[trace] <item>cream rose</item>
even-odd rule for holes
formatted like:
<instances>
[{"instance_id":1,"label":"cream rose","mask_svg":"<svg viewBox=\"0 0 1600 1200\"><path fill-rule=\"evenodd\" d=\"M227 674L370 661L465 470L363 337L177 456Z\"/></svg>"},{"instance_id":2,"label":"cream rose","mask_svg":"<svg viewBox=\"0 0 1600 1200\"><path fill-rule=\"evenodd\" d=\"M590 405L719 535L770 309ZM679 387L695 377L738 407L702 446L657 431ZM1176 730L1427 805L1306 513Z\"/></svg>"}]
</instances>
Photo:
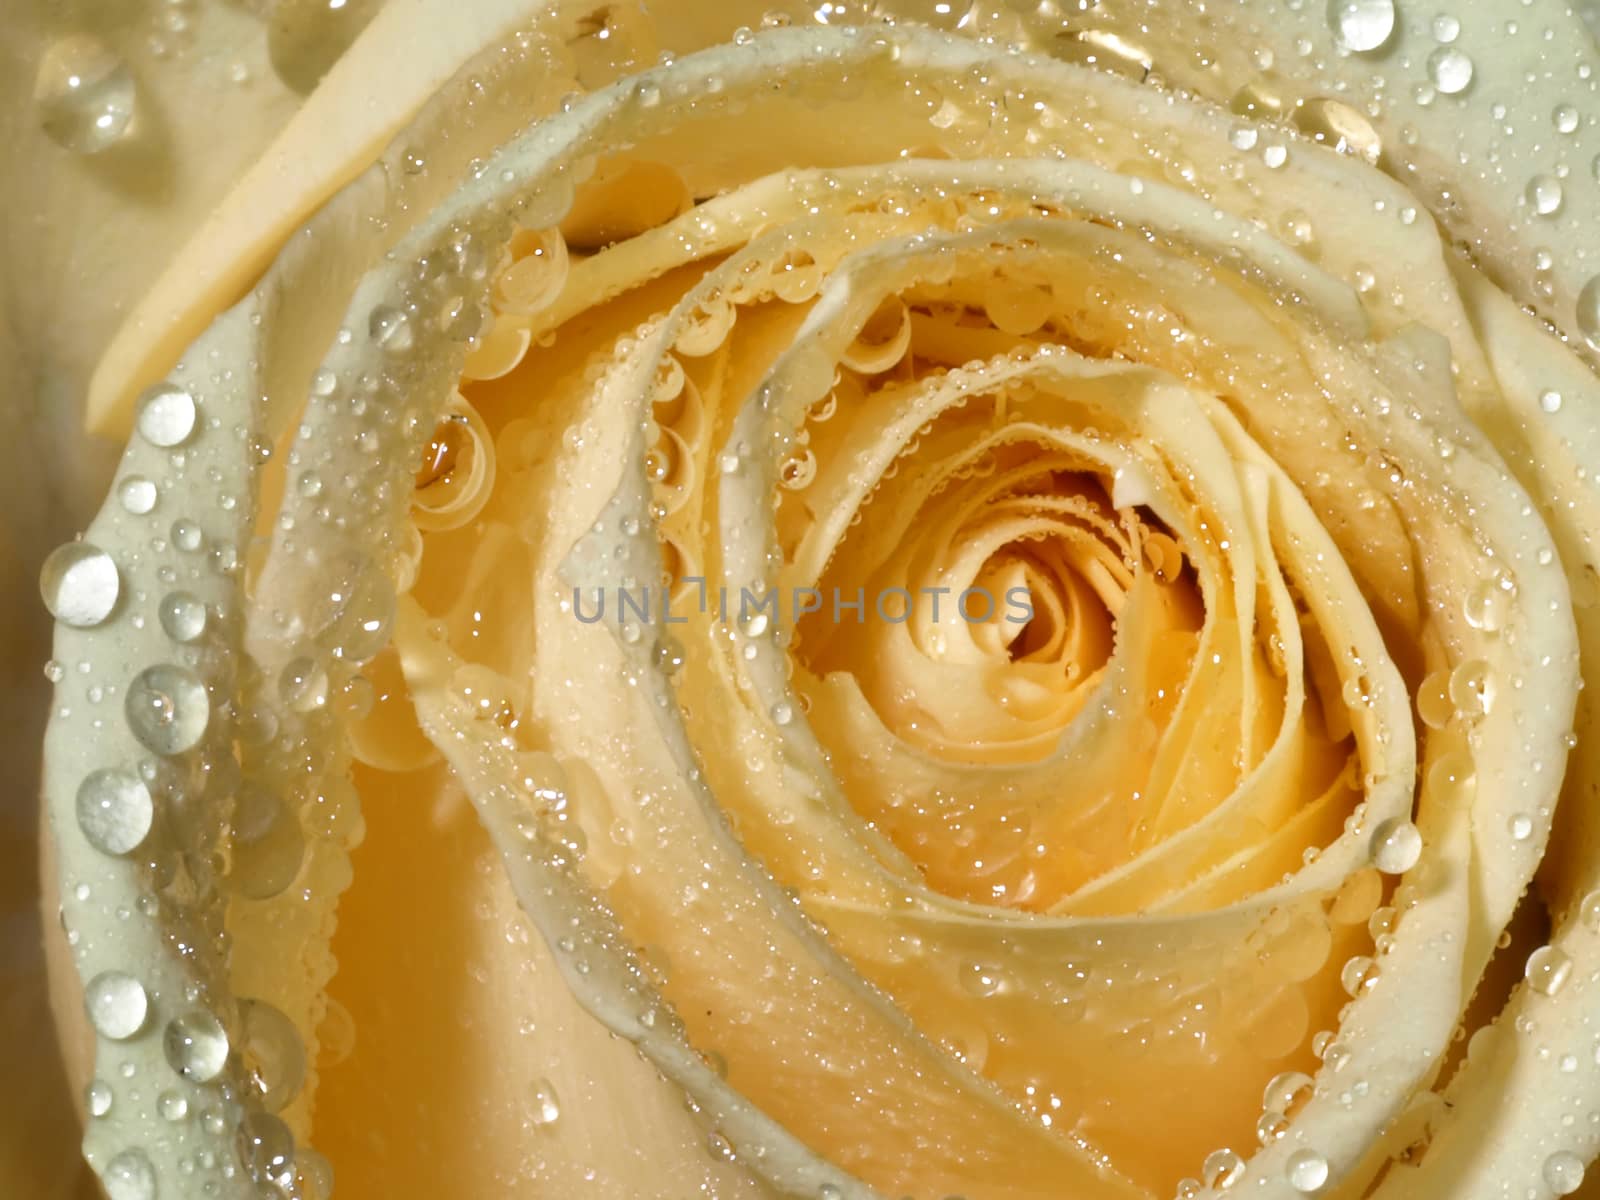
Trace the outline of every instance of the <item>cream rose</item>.
<instances>
[{"instance_id":1,"label":"cream rose","mask_svg":"<svg viewBox=\"0 0 1600 1200\"><path fill-rule=\"evenodd\" d=\"M1485 11L1426 20L1375 0L1340 1L1287 35L1243 16L1143 25L1114 9L1066 17L1053 4L856 6L556 5L515 28L485 4L399 73L397 108L421 107L370 169L354 172L395 111L320 132L434 11L386 8L316 88L286 135L111 345L90 397L96 421L133 429L104 509L42 573L59 627L45 779L66 932L95 1040L85 1152L113 1198L263 1194L535 1194L1047 1197L1569 1195L1600 1146L1599 1044L1588 1020L1600 922L1590 816L1600 771L1586 681L1599 651L1600 251L1592 231L1593 43ZM316 76L320 42L277 30L280 74ZM1511 62L1564 72L1572 95L1520 84Z\"/></svg>"}]
</instances>

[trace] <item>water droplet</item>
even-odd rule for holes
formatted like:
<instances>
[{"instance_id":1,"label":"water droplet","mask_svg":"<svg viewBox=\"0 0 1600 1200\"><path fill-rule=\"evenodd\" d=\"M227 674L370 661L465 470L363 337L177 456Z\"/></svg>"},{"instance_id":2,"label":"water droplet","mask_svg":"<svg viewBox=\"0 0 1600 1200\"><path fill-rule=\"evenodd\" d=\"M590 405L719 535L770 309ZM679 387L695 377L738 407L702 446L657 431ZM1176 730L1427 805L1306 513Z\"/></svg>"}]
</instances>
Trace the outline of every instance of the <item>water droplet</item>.
<instances>
[{"instance_id":1,"label":"water droplet","mask_svg":"<svg viewBox=\"0 0 1600 1200\"><path fill-rule=\"evenodd\" d=\"M1462 93L1471 84L1474 68L1472 60L1462 51L1449 47L1443 47L1434 51L1427 60L1427 69L1431 80L1440 93L1450 95Z\"/></svg>"},{"instance_id":2,"label":"water droplet","mask_svg":"<svg viewBox=\"0 0 1600 1200\"><path fill-rule=\"evenodd\" d=\"M285 85L302 94L310 92L353 42L375 13L381 0L272 0L267 23L267 46L272 68Z\"/></svg>"},{"instance_id":3,"label":"water droplet","mask_svg":"<svg viewBox=\"0 0 1600 1200\"><path fill-rule=\"evenodd\" d=\"M158 498L158 492L155 484L144 476L132 475L122 480L118 487L118 498L124 510L133 515L146 515L154 509Z\"/></svg>"},{"instance_id":4,"label":"water droplet","mask_svg":"<svg viewBox=\"0 0 1600 1200\"><path fill-rule=\"evenodd\" d=\"M1293 1188L1302 1193L1313 1193L1319 1191L1327 1182L1329 1175L1329 1167L1325 1158L1313 1150L1303 1149L1291 1154L1286 1165L1286 1177Z\"/></svg>"},{"instance_id":5,"label":"water droplet","mask_svg":"<svg viewBox=\"0 0 1600 1200\"><path fill-rule=\"evenodd\" d=\"M110 1087L101 1080L93 1080L88 1086L86 1093L86 1107L91 1116L98 1117L103 1117L109 1112L113 1104L114 1097Z\"/></svg>"},{"instance_id":6,"label":"water droplet","mask_svg":"<svg viewBox=\"0 0 1600 1200\"><path fill-rule=\"evenodd\" d=\"M1223 1148L1213 1152L1206 1157L1202 1166L1202 1178L1206 1187L1218 1189L1229 1189L1244 1173L1245 1163L1242 1157L1229 1148Z\"/></svg>"},{"instance_id":7,"label":"water droplet","mask_svg":"<svg viewBox=\"0 0 1600 1200\"><path fill-rule=\"evenodd\" d=\"M297 1095L304 1081L306 1062L304 1045L298 1031L288 1016L275 1006L260 1000L243 1000L241 1004L242 1032L241 1050L249 1067L250 1077L260 1094L262 1107L271 1112L278 1112Z\"/></svg>"},{"instance_id":8,"label":"water droplet","mask_svg":"<svg viewBox=\"0 0 1600 1200\"><path fill-rule=\"evenodd\" d=\"M1370 52L1383 46L1392 34L1395 24L1395 7L1392 0L1330 0L1327 11L1330 25L1343 48L1357 52Z\"/></svg>"},{"instance_id":9,"label":"water droplet","mask_svg":"<svg viewBox=\"0 0 1600 1200\"><path fill-rule=\"evenodd\" d=\"M1311 1076L1299 1071L1288 1071L1279 1074L1269 1081L1264 1092L1263 1108L1281 1116L1292 1112L1309 1097L1314 1082Z\"/></svg>"},{"instance_id":10,"label":"water droplet","mask_svg":"<svg viewBox=\"0 0 1600 1200\"><path fill-rule=\"evenodd\" d=\"M1368 956L1354 956L1346 962L1341 971L1341 983L1347 993L1354 997L1368 990L1377 982L1379 975L1376 962Z\"/></svg>"},{"instance_id":11,"label":"water droplet","mask_svg":"<svg viewBox=\"0 0 1600 1200\"><path fill-rule=\"evenodd\" d=\"M1583 286L1577 298L1576 317L1578 330L1592 350L1600 352L1600 275L1595 275Z\"/></svg>"},{"instance_id":12,"label":"water droplet","mask_svg":"<svg viewBox=\"0 0 1600 1200\"><path fill-rule=\"evenodd\" d=\"M1481 631L1491 633L1498 631L1504 624L1510 604L1509 593L1496 579L1482 580L1470 590L1466 598L1463 607L1465 619L1470 626Z\"/></svg>"},{"instance_id":13,"label":"water droplet","mask_svg":"<svg viewBox=\"0 0 1600 1200\"><path fill-rule=\"evenodd\" d=\"M547 1079L540 1079L534 1085L532 1097L532 1120L535 1125L546 1128L559 1120L561 1114L558 1095L552 1083Z\"/></svg>"},{"instance_id":14,"label":"water droplet","mask_svg":"<svg viewBox=\"0 0 1600 1200\"><path fill-rule=\"evenodd\" d=\"M202 738L210 721L210 701L203 683L193 672L170 663L147 668L131 682L126 693L125 712L129 727L141 743L159 755L175 755L193 748Z\"/></svg>"},{"instance_id":15,"label":"water droplet","mask_svg":"<svg viewBox=\"0 0 1600 1200\"><path fill-rule=\"evenodd\" d=\"M1267 1111L1258 1119L1256 1130L1258 1141L1264 1146L1269 1145L1281 1138L1287 1133L1289 1126L1287 1118L1281 1113L1274 1111Z\"/></svg>"},{"instance_id":16,"label":"water droplet","mask_svg":"<svg viewBox=\"0 0 1600 1200\"><path fill-rule=\"evenodd\" d=\"M1001 971L992 965L980 962L966 962L960 966L959 976L962 987L969 993L980 998L993 997L1006 989L1006 981Z\"/></svg>"},{"instance_id":17,"label":"water droplet","mask_svg":"<svg viewBox=\"0 0 1600 1200\"><path fill-rule=\"evenodd\" d=\"M1534 823L1531 817L1524 813L1515 813L1508 820L1508 831L1513 839L1517 841L1525 841L1532 835L1534 828Z\"/></svg>"},{"instance_id":18,"label":"water droplet","mask_svg":"<svg viewBox=\"0 0 1600 1200\"><path fill-rule=\"evenodd\" d=\"M134 1036L144 1027L149 1011L148 995L139 980L121 972L109 971L96 975L85 987L85 1004L92 1025L102 1036L114 1040L125 1040Z\"/></svg>"},{"instance_id":19,"label":"water droplet","mask_svg":"<svg viewBox=\"0 0 1600 1200\"><path fill-rule=\"evenodd\" d=\"M87 776L79 788L76 797L76 815L79 826L85 837L95 848L106 854L123 855L137 849L149 833L154 817L153 799L144 782L133 773L115 769L101 769Z\"/></svg>"},{"instance_id":20,"label":"water droplet","mask_svg":"<svg viewBox=\"0 0 1600 1200\"><path fill-rule=\"evenodd\" d=\"M131 1148L118 1153L107 1165L101 1178L109 1200L155 1200L157 1193L157 1181L155 1171L146 1154L137 1148Z\"/></svg>"},{"instance_id":21,"label":"water droplet","mask_svg":"<svg viewBox=\"0 0 1600 1200\"><path fill-rule=\"evenodd\" d=\"M162 448L171 448L182 444L192 435L198 422L198 406L192 394L182 387L169 383L160 383L146 390L139 399L136 420L136 427L141 436L152 445Z\"/></svg>"},{"instance_id":22,"label":"water droplet","mask_svg":"<svg viewBox=\"0 0 1600 1200\"><path fill-rule=\"evenodd\" d=\"M1564 197L1562 185L1555 177L1543 174L1532 176L1525 190L1525 198L1530 207L1540 216L1552 216L1561 209Z\"/></svg>"},{"instance_id":23,"label":"water droplet","mask_svg":"<svg viewBox=\"0 0 1600 1200\"><path fill-rule=\"evenodd\" d=\"M205 1083L219 1076L227 1063L229 1048L227 1033L213 1015L201 1009L195 1009L170 1021L165 1029L164 1048L166 1059L174 1071L195 1082Z\"/></svg>"},{"instance_id":24,"label":"water droplet","mask_svg":"<svg viewBox=\"0 0 1600 1200\"><path fill-rule=\"evenodd\" d=\"M204 633L207 621L207 606L190 592L178 591L167 594L160 603L159 616L163 628L169 637L178 642L187 643L195 641Z\"/></svg>"},{"instance_id":25,"label":"water droplet","mask_svg":"<svg viewBox=\"0 0 1600 1200\"><path fill-rule=\"evenodd\" d=\"M373 310L369 319L369 332L373 341L385 351L392 354L404 353L414 347L415 339L409 316L402 310L386 305L380 305Z\"/></svg>"},{"instance_id":26,"label":"water droplet","mask_svg":"<svg viewBox=\"0 0 1600 1200\"><path fill-rule=\"evenodd\" d=\"M1582 1159L1569 1151L1556 1151L1543 1162L1541 1173L1545 1182L1556 1195L1568 1195L1578 1190L1584 1179L1585 1167Z\"/></svg>"},{"instance_id":27,"label":"water droplet","mask_svg":"<svg viewBox=\"0 0 1600 1200\"><path fill-rule=\"evenodd\" d=\"M40 127L55 143L75 153L94 154L112 147L127 134L135 114L137 95L135 80L124 61L102 42L89 35L74 35L55 42L42 56L36 77L34 95Z\"/></svg>"},{"instance_id":28,"label":"water droplet","mask_svg":"<svg viewBox=\"0 0 1600 1200\"><path fill-rule=\"evenodd\" d=\"M1417 827L1405 817L1394 817L1381 822L1373 832L1370 848L1373 864L1385 874L1401 874L1411 869L1418 862L1423 846L1423 839Z\"/></svg>"},{"instance_id":29,"label":"water droplet","mask_svg":"<svg viewBox=\"0 0 1600 1200\"><path fill-rule=\"evenodd\" d=\"M1460 34L1460 23L1458 19L1448 14L1442 14L1435 17L1432 24L1432 33L1435 40L1442 44L1453 43Z\"/></svg>"},{"instance_id":30,"label":"water droplet","mask_svg":"<svg viewBox=\"0 0 1600 1200\"><path fill-rule=\"evenodd\" d=\"M169 1090L161 1093L158 1099L158 1111L161 1117L168 1122L177 1123L187 1118L189 1111L189 1105L187 1099L179 1092Z\"/></svg>"},{"instance_id":31,"label":"water droplet","mask_svg":"<svg viewBox=\"0 0 1600 1200\"><path fill-rule=\"evenodd\" d=\"M86 542L74 542L60 546L45 560L40 575L40 592L45 605L55 619L73 627L88 628L103 623L115 608L120 592L120 575L113 559L104 551Z\"/></svg>"},{"instance_id":32,"label":"water droplet","mask_svg":"<svg viewBox=\"0 0 1600 1200\"><path fill-rule=\"evenodd\" d=\"M279 894L291 884L298 873L304 857L304 836L296 816L276 793L253 783L245 783L235 799L230 880L240 894L253 899L265 899Z\"/></svg>"},{"instance_id":33,"label":"water droplet","mask_svg":"<svg viewBox=\"0 0 1600 1200\"><path fill-rule=\"evenodd\" d=\"M1294 118L1296 126L1317 141L1344 153L1355 155L1375 165L1382 155L1382 141L1375 127L1361 112L1344 102L1325 98L1314 98L1307 101L1295 111Z\"/></svg>"},{"instance_id":34,"label":"water droplet","mask_svg":"<svg viewBox=\"0 0 1600 1200\"><path fill-rule=\"evenodd\" d=\"M331 579L319 610L312 618L312 626L320 643L336 656L350 663L364 663L377 655L387 645L390 638L397 602L395 588L385 574L363 554L351 553L330 567Z\"/></svg>"},{"instance_id":35,"label":"water droplet","mask_svg":"<svg viewBox=\"0 0 1600 1200\"><path fill-rule=\"evenodd\" d=\"M1552 120L1557 131L1563 134L1572 134L1578 129L1580 122L1580 114L1574 106L1569 104L1562 104L1555 107L1552 113Z\"/></svg>"},{"instance_id":36,"label":"water droplet","mask_svg":"<svg viewBox=\"0 0 1600 1200\"><path fill-rule=\"evenodd\" d=\"M1562 393L1552 389L1546 389L1539 395L1539 403L1542 410L1547 413L1552 414L1560 411L1563 401Z\"/></svg>"},{"instance_id":37,"label":"water droplet","mask_svg":"<svg viewBox=\"0 0 1600 1200\"><path fill-rule=\"evenodd\" d=\"M1553 946L1547 945L1537 949L1529 956L1525 968L1525 977L1532 990L1548 996L1553 996L1565 985L1573 966L1571 958L1562 951Z\"/></svg>"},{"instance_id":38,"label":"water droplet","mask_svg":"<svg viewBox=\"0 0 1600 1200\"><path fill-rule=\"evenodd\" d=\"M327 673L315 659L303 656L291 660L284 668L280 676L279 687L283 701L296 712L307 713L320 709L327 703L329 692L329 681Z\"/></svg>"},{"instance_id":39,"label":"water droplet","mask_svg":"<svg viewBox=\"0 0 1600 1200\"><path fill-rule=\"evenodd\" d=\"M285 1123L278 1117L266 1112L249 1112L241 1119L238 1130L240 1159L246 1170L256 1182L286 1189L292 1181L295 1146L293 1135Z\"/></svg>"},{"instance_id":40,"label":"water droplet","mask_svg":"<svg viewBox=\"0 0 1600 1200\"><path fill-rule=\"evenodd\" d=\"M1448 694L1457 711L1467 716L1478 716L1489 712L1493 705L1496 689L1491 669L1488 663L1482 660L1470 660L1460 664L1452 670L1448 685Z\"/></svg>"},{"instance_id":41,"label":"water droplet","mask_svg":"<svg viewBox=\"0 0 1600 1200\"><path fill-rule=\"evenodd\" d=\"M1588 893L1580 902L1579 915L1585 926L1594 932L1600 932L1600 889Z\"/></svg>"}]
</instances>

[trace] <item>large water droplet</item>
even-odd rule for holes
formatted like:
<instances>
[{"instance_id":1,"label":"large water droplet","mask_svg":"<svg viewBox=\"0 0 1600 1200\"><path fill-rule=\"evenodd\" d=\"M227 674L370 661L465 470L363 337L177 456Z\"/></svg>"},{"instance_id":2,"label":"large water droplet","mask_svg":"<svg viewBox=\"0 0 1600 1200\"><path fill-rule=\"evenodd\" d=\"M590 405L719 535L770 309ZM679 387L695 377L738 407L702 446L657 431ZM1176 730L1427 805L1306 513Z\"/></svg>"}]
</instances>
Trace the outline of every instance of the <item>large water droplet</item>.
<instances>
[{"instance_id":1,"label":"large water droplet","mask_svg":"<svg viewBox=\"0 0 1600 1200\"><path fill-rule=\"evenodd\" d=\"M136 420L136 427L141 436L152 445L163 448L170 448L182 444L193 434L198 420L198 407L192 394L183 388L170 383L160 383L146 390L139 399Z\"/></svg>"},{"instance_id":2,"label":"large water droplet","mask_svg":"<svg viewBox=\"0 0 1600 1200\"><path fill-rule=\"evenodd\" d=\"M1546 1158L1541 1171L1544 1181L1556 1195L1568 1195L1578 1190L1584 1179L1585 1167L1582 1159L1569 1151L1557 1151Z\"/></svg>"},{"instance_id":3,"label":"large water droplet","mask_svg":"<svg viewBox=\"0 0 1600 1200\"><path fill-rule=\"evenodd\" d=\"M46 607L57 620L75 627L86 628L102 624L115 609L120 591L120 576L114 560L104 551L84 541L64 544L50 554L43 565L40 576L40 592Z\"/></svg>"},{"instance_id":4,"label":"large water droplet","mask_svg":"<svg viewBox=\"0 0 1600 1200\"><path fill-rule=\"evenodd\" d=\"M87 776L80 786L76 796L76 814L79 827L90 844L103 853L121 855L133 852L144 840L152 827L154 812L153 800L144 782L133 773L115 769L101 769Z\"/></svg>"},{"instance_id":5,"label":"large water droplet","mask_svg":"<svg viewBox=\"0 0 1600 1200\"><path fill-rule=\"evenodd\" d=\"M262 1000L243 1000L241 1004L242 1030L241 1050L249 1067L250 1077L261 1096L261 1105L270 1112L280 1111L299 1092L304 1080L306 1063L304 1046L298 1031L290 1019L278 1008Z\"/></svg>"},{"instance_id":6,"label":"large water droplet","mask_svg":"<svg viewBox=\"0 0 1600 1200\"><path fill-rule=\"evenodd\" d=\"M205 603L191 593L184 591L175 591L164 597L160 604L159 615L163 629L172 640L184 643L193 642L203 634L207 623L207 609Z\"/></svg>"},{"instance_id":7,"label":"large water droplet","mask_svg":"<svg viewBox=\"0 0 1600 1200\"><path fill-rule=\"evenodd\" d=\"M131 1148L121 1152L111 1159L101 1177L109 1200L155 1200L157 1193L157 1179L154 1168L146 1154L141 1149Z\"/></svg>"},{"instance_id":8,"label":"large water droplet","mask_svg":"<svg viewBox=\"0 0 1600 1200\"><path fill-rule=\"evenodd\" d=\"M1418 862L1423 846L1423 840L1416 826L1405 817L1394 817L1381 822L1374 831L1370 845L1373 864L1385 874L1401 874L1411 869Z\"/></svg>"},{"instance_id":9,"label":"large water droplet","mask_svg":"<svg viewBox=\"0 0 1600 1200\"><path fill-rule=\"evenodd\" d=\"M1525 968L1525 977L1531 989L1548 996L1553 996L1564 986L1572 971L1572 960L1567 954L1554 946L1546 945L1537 949L1529 956Z\"/></svg>"},{"instance_id":10,"label":"large water droplet","mask_svg":"<svg viewBox=\"0 0 1600 1200\"><path fill-rule=\"evenodd\" d=\"M204 735L210 719L210 701L203 683L193 672L170 663L147 668L130 683L126 696L125 712L131 730L147 748L160 755L175 755L193 748Z\"/></svg>"},{"instance_id":11,"label":"large water droplet","mask_svg":"<svg viewBox=\"0 0 1600 1200\"><path fill-rule=\"evenodd\" d=\"M1462 93L1471 83L1474 71L1473 61L1463 52L1452 47L1441 47L1430 54L1427 63L1429 77L1440 93L1450 95Z\"/></svg>"},{"instance_id":12,"label":"large water droplet","mask_svg":"<svg viewBox=\"0 0 1600 1200\"><path fill-rule=\"evenodd\" d=\"M202 1083L216 1078L224 1069L229 1055L229 1043L226 1031L213 1015L197 1008L174 1019L166 1027L164 1038L165 1056L172 1069L190 1080Z\"/></svg>"},{"instance_id":13,"label":"large water droplet","mask_svg":"<svg viewBox=\"0 0 1600 1200\"><path fill-rule=\"evenodd\" d=\"M1329 1175L1329 1167L1325 1158L1314 1150L1304 1149L1291 1154L1286 1165L1286 1175L1289 1182L1297 1191L1310 1194L1319 1191L1327 1182Z\"/></svg>"},{"instance_id":14,"label":"large water droplet","mask_svg":"<svg viewBox=\"0 0 1600 1200\"><path fill-rule=\"evenodd\" d=\"M1329 0L1328 11L1329 22L1341 45L1350 50L1358 52L1370 52L1383 46L1392 34L1395 24L1395 7L1392 0Z\"/></svg>"},{"instance_id":15,"label":"large water droplet","mask_svg":"<svg viewBox=\"0 0 1600 1200\"><path fill-rule=\"evenodd\" d=\"M269 1113L251 1111L241 1120L238 1131L240 1158L247 1171L256 1182L286 1189L292 1181L295 1145L292 1133L281 1119Z\"/></svg>"},{"instance_id":16,"label":"large water droplet","mask_svg":"<svg viewBox=\"0 0 1600 1200\"><path fill-rule=\"evenodd\" d=\"M298 819L278 795L256 784L246 783L234 801L231 881L239 892L249 898L263 899L278 895L294 881L304 857L304 838Z\"/></svg>"},{"instance_id":17,"label":"large water droplet","mask_svg":"<svg viewBox=\"0 0 1600 1200\"><path fill-rule=\"evenodd\" d=\"M90 155L107 149L126 136L135 113L137 94L134 78L122 59L100 40L88 35L75 35L58 40L43 54L36 77L34 97L40 124L46 135L65 149Z\"/></svg>"},{"instance_id":18,"label":"large water droplet","mask_svg":"<svg viewBox=\"0 0 1600 1200\"><path fill-rule=\"evenodd\" d=\"M110 971L97 974L85 987L85 1002L91 1024L102 1036L114 1040L124 1040L132 1037L144 1027L149 1011L148 995L139 980L120 972Z\"/></svg>"}]
</instances>

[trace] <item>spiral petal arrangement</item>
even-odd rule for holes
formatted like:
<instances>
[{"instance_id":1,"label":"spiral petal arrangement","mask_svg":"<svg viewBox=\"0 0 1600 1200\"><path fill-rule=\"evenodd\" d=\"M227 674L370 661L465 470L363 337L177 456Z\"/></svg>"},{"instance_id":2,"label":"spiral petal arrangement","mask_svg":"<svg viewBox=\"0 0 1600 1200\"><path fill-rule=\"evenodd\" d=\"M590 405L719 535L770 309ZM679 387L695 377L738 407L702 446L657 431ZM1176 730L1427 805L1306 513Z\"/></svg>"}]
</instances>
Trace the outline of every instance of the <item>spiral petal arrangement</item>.
<instances>
[{"instance_id":1,"label":"spiral petal arrangement","mask_svg":"<svg viewBox=\"0 0 1600 1200\"><path fill-rule=\"evenodd\" d=\"M52 576L63 677L48 757L66 917L99 1039L96 1085L119 1093L91 1118L86 1149L113 1194L326 1194L333 1167L395 1194L505 1182L506 1143L558 1130L561 1088L531 1069L531 1109L474 1108L484 1145L427 1142L442 1116L378 1098L416 1070L471 1071L427 1041L524 1068L525 1052L498 1042L513 1001L465 1002L484 1023L457 1034L441 966L398 943L469 941L476 989L561 988L539 1016L638 1094L597 1099L709 1148L671 1188L820 1197L1490 1196L1573 1192L1600 1144L1591 976L1600 951L1593 816L1600 766L1584 684L1600 655L1600 392L1579 316L1567 345L1448 239L1402 184L1374 169L1359 112L1314 107L1315 138L1080 64L1088 40L1017 54L915 24L766 29L558 100L595 51L595 29L542 24L483 54L139 403L115 498ZM477 915L537 965L534 982L446 919L457 897L499 890L538 932L485 898ZM338 1066L350 1027L416 1032L362 1087ZM384 1165L409 1129L434 1160L396 1180Z\"/></svg>"}]
</instances>

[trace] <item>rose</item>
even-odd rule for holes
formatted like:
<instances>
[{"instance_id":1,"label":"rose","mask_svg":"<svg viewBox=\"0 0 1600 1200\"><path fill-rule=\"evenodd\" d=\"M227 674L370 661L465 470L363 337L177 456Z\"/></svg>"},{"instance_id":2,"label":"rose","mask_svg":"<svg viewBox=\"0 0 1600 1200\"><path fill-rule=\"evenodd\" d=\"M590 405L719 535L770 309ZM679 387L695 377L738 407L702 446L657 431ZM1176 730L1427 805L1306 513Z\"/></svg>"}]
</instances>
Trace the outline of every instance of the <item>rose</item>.
<instances>
[{"instance_id":1,"label":"rose","mask_svg":"<svg viewBox=\"0 0 1600 1200\"><path fill-rule=\"evenodd\" d=\"M180 908L106 935L72 871L109 868L65 836L69 909L98 1025L181 1072L171 1094L198 1111L222 1084L245 1089L245 1165L316 1189L321 1166L268 1110L311 1124L291 1027L309 1028L329 963L319 950L353 830L343 756L420 776L437 744L468 789L576 995L712 1114L711 1145L786 1190L908 1189L1150 1191L1259 1116L1263 1149L1205 1157L1207 1182L1289 1188L1463 1186L1507 1172L1565 1189L1588 1147L1551 1141L1530 1101L1527 1132L1485 1164L1450 1148L1483 1132L1517 1055L1491 1031L1458 1072L1438 1059L1539 852L1578 679L1569 598L1586 562L1568 563L1592 502L1550 461L1510 456L1525 485L1560 508L1541 525L1486 434L1545 409L1580 447L1593 379L1468 271L1453 285L1436 240L1392 183L1285 136L1198 110L1151 113L1149 92L916 34L775 34L602 93L497 156L370 273L357 237L360 189L335 202L248 302L184 359L232 364L234 378L180 370L145 398L130 454L224 489L218 512L182 513L153 623L118 629L129 731L166 761L147 779L96 774L115 745L75 743L61 719L51 762L83 834L112 851L163 816L132 848ZM801 624L787 656L755 617L727 631L693 608L683 631L584 625L571 589L693 575L756 591L775 580L914 592L951 575L978 588L1021 581L1047 618L1021 636L995 622ZM546 364L614 335L594 307L608 285L710 254L733 256L583 387L556 384L537 415L574 434L561 448L503 420L515 375L455 401L414 498L372 456L414 447L459 368L448 341L478 335L466 377L493 376L560 321ZM851 158L885 160L912 128L947 156L1032 151L1038 163L929 163L787 176L735 190L652 235L685 192L735 185L784 129L779 165L842 152L818 134L829 93L848 86L884 121L849 144ZM1529 959L1528 1026L1578 1045L1584 854L1550 871L1557 939ZM1163 785L1142 826L1062 822L1035 767L1077 712L1103 743L1074 751L1075 777L1129 808ZM440 142L445 100L388 162L427 175L389 202L412 209L508 117L483 100ZM139 1111L114 1103L89 1136L108 1178L133 1186L168 1172ZM1068 159L1161 151L1162 136L1224 157L1172 173L1219 205ZM971 781L1056 825L1030 862L1013 811L979 829L957 807ZM102 634L107 562L79 551L54 598ZM565 213L565 136L604 150L634 138L632 175L610 162ZM240 446L270 447L302 387L313 393L284 476L250 480ZM501 230L477 228L518 188L534 193L509 272L491 258ZM270 549L242 554L246 496L288 485ZM1268 179L1293 249L1222 213ZM268 398L237 442L190 429L195 413L245 412L231 389ZM153 942L146 970L137 946L161 935L203 949L186 988ZM557 218L576 241L641 235L566 271ZM1306 1036L1324 1010L1335 979L1356 997L1331 1040ZM1318 201L1331 188L1393 214L1370 225ZM564 1136L572 1119L541 1082L530 1117ZM238 569L252 579L246 644L257 669L238 666ZM709 165L685 149L673 120L721 134ZM994 356L1049 323L1071 348ZM1098 676L1146 710L1096 717ZM233 947L226 989L205 957L224 917ZM485 95L511 93L526 63L493 58ZM360 324L318 369L351 288ZM1392 276L1367 285L1346 220ZM372 716L351 670L365 662L387 697ZM1518 385L1507 347L1559 379ZM1476 426L1457 411L1444 374L1451 353ZM1353 114L1322 105L1319 120L1362 142ZM976 365L931 380L914 363L940 357ZM421 557L404 536L408 497L427 533ZM1086 105L1067 120L1036 96L1066 92ZM310 941L304 976L282 968L284 946ZM244 781L221 750L238 722ZM627 203L647 170L655 212ZM809 411L815 450L784 430ZM1399 304L1392 279L1435 283ZM776 881L827 934L789 915ZM856 536L834 518L875 505ZM117 581L160 564L118 560ZM1363 305L1337 277L1377 290Z\"/></svg>"}]
</instances>

